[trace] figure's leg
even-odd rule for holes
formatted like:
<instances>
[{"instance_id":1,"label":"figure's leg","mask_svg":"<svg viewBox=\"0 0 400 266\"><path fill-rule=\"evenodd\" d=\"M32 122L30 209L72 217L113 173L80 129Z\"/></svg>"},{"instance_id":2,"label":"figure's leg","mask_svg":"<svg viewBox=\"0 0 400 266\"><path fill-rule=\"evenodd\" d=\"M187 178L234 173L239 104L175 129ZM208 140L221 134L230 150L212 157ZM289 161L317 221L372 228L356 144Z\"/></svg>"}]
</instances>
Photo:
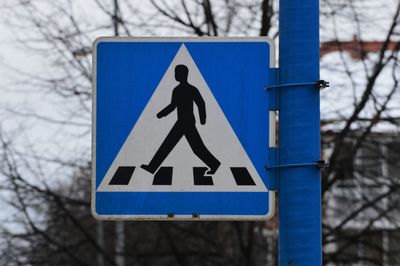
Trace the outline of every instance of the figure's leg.
<instances>
[{"instance_id":1,"label":"figure's leg","mask_svg":"<svg viewBox=\"0 0 400 266\"><path fill-rule=\"evenodd\" d=\"M161 145L148 165L142 164L141 167L142 168L147 171L153 174L154 174L169 154L179 141L183 135L183 133L179 125L176 123L168 134L167 136Z\"/></svg>"},{"instance_id":2,"label":"figure's leg","mask_svg":"<svg viewBox=\"0 0 400 266\"><path fill-rule=\"evenodd\" d=\"M207 148L204 144L194 124L193 127L190 128L185 131L185 135L187 139L189 144L193 151L209 168L208 172L205 173L207 174L214 174L221 164L219 160L213 156L213 155Z\"/></svg>"}]
</instances>

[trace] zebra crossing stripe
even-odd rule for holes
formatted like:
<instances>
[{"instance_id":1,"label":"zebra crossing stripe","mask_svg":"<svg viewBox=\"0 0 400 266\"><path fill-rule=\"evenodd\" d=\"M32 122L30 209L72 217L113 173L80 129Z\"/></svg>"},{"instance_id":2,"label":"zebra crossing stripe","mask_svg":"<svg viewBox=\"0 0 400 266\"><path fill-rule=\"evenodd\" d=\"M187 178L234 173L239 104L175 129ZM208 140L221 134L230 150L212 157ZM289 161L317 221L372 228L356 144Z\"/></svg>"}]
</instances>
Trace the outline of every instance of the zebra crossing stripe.
<instances>
[{"instance_id":1,"label":"zebra crossing stripe","mask_svg":"<svg viewBox=\"0 0 400 266\"><path fill-rule=\"evenodd\" d=\"M230 167L232 173L237 185L242 186L252 186L256 185L250 174L247 169L248 168L242 167Z\"/></svg>"},{"instance_id":2,"label":"zebra crossing stripe","mask_svg":"<svg viewBox=\"0 0 400 266\"><path fill-rule=\"evenodd\" d=\"M128 185L130 180L131 179L136 167L134 166L120 166L117 170L108 185ZM233 177L235 181L237 186L254 186L256 185L248 170L244 167L230 167ZM204 186L202 185L210 186L214 185L212 176L205 174L208 169L207 167L193 167L193 180L195 186ZM172 185L173 173L173 167L167 166L169 167L162 167L155 173L152 185Z\"/></svg>"},{"instance_id":3,"label":"zebra crossing stripe","mask_svg":"<svg viewBox=\"0 0 400 266\"><path fill-rule=\"evenodd\" d=\"M135 167L127 166L119 166L117 170L109 183L109 185L128 185L133 173L135 169Z\"/></svg>"},{"instance_id":4,"label":"zebra crossing stripe","mask_svg":"<svg viewBox=\"0 0 400 266\"><path fill-rule=\"evenodd\" d=\"M153 181L152 185L172 185L172 181L173 167L162 167L155 173Z\"/></svg>"},{"instance_id":5,"label":"zebra crossing stripe","mask_svg":"<svg viewBox=\"0 0 400 266\"><path fill-rule=\"evenodd\" d=\"M208 169L207 167L193 167L193 173L194 181L194 185L214 185L213 181L212 176L206 176L205 173Z\"/></svg>"}]
</instances>

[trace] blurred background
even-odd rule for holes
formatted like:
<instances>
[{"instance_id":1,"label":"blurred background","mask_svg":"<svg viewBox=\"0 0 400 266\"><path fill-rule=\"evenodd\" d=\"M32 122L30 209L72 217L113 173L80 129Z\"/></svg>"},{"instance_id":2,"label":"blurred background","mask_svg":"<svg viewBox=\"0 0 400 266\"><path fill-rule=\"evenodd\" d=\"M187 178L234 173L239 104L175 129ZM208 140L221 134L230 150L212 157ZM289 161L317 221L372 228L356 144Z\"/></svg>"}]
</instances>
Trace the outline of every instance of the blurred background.
<instances>
[{"instance_id":1,"label":"blurred background","mask_svg":"<svg viewBox=\"0 0 400 266\"><path fill-rule=\"evenodd\" d=\"M0 5L0 265L155 265L238 265L242 266L277 265L277 218L264 222L101 222L93 220L90 210L91 170L91 123L92 43L97 36L267 36L279 43L279 3L275 0L60 0L1 0ZM400 70L400 0L321 0L320 34L321 38L321 78L331 82L331 87L321 91L321 108L322 156L331 166L322 172L323 225L323 265L400 265L400 92L399 88Z\"/></svg>"}]
</instances>

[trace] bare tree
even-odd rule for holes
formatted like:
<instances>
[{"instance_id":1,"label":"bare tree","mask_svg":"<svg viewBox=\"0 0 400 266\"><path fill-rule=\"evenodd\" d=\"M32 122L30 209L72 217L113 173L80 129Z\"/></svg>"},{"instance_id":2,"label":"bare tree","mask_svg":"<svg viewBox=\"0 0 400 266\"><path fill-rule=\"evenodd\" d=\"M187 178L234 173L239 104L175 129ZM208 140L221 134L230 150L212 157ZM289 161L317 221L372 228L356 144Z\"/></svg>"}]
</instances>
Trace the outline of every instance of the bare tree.
<instances>
[{"instance_id":1,"label":"bare tree","mask_svg":"<svg viewBox=\"0 0 400 266\"><path fill-rule=\"evenodd\" d=\"M90 3L81 4L74 1L45 1L41 2L16 0L4 3L4 24L16 32L16 44L22 49L41 56L49 65L43 65L41 71L25 71L6 63L3 67L15 73L26 82L15 85L16 88L31 89L51 102L50 110L57 106L56 111L30 109L18 103L6 106L1 111L21 123L41 124L42 129L62 131L60 138L80 139L81 149L73 145L72 156L66 156L65 153L46 155L41 148L33 144L27 147L21 144L19 136L15 135L20 129L2 131L1 177L4 182L2 188L5 193L13 218L9 226L1 227L6 247L1 251L6 265L28 264L33 265L92 265L94 257L100 254L105 265L116 265L115 258L122 256L126 264L161 265L177 264L182 265L257 265L266 260L261 255L268 249L274 250L273 243L266 241L264 223L254 223L129 223L125 224L125 250L117 250L123 254L115 254L116 231L113 222L103 223L103 242L96 235L95 222L90 213L89 203L90 175L90 159L85 142L89 138L90 128L91 66L91 43L98 35L143 35L174 31L180 34L212 35L245 34L252 31L267 34L271 27L274 14L272 4L268 1L260 3L178 1L169 6L164 2L152 2L143 5L141 10L129 1L111 0L95 0ZM246 24L239 14L253 18ZM64 141L58 148L67 149L69 144ZM261 32L257 26L262 20L265 24ZM16 29L23 29L19 35ZM27 129L23 129L28 134L32 133Z\"/></svg>"},{"instance_id":2,"label":"bare tree","mask_svg":"<svg viewBox=\"0 0 400 266\"><path fill-rule=\"evenodd\" d=\"M324 146L330 166L323 174L323 183L322 192L326 202L323 241L325 248L324 262L339 265L351 265L358 263L365 265L395 265L399 263L397 254L399 243L398 201L400 169L398 164L393 161L400 154L398 129L399 121L396 103L399 99L399 51L400 45L398 41L400 1L387 1L383 7L378 3L364 3L360 1L339 2L325 1L323 5L326 16L326 27L331 27L332 34L329 41L321 49L334 48L337 59L323 62L325 68L336 80L336 92L332 92L331 99L337 104L330 103L331 114L327 113L323 126ZM386 8L385 19L374 19L376 8ZM342 27L340 23L353 26L346 36L340 31ZM352 33L352 41L348 39Z\"/></svg>"},{"instance_id":3,"label":"bare tree","mask_svg":"<svg viewBox=\"0 0 400 266\"><path fill-rule=\"evenodd\" d=\"M276 261L276 234L272 233L274 224L256 223L125 223L125 251L115 255L115 228L113 222L104 223L104 243L99 243L89 209L90 152L91 43L99 35L118 36L186 35L203 36L269 36L275 40L278 36L278 2L271 0L254 1L218 0L154 0L138 3L126 0L46 1L6 0L1 9L3 23L15 36L15 45L19 50L34 54L42 64L28 70L4 60L2 68L9 74L10 84L4 94L13 104L1 101L0 112L2 119L0 130L1 150L0 170L2 195L8 209L1 227L1 263L5 265L92 265L94 257L100 253L106 265L114 265L116 255L123 256L127 264L154 265L274 265ZM324 222L323 227L324 263L328 265L348 265L352 263L378 265L396 265L396 254L399 241L399 170L400 146L398 137L399 121L398 105L399 93L399 1L352 1L323 0L321 4L321 34L323 41L321 48L327 47L330 53L322 54L322 74L333 84L333 88L322 92L323 104L322 130L324 154L330 165L323 173ZM375 43L371 41L370 32L374 32Z\"/></svg>"}]
</instances>

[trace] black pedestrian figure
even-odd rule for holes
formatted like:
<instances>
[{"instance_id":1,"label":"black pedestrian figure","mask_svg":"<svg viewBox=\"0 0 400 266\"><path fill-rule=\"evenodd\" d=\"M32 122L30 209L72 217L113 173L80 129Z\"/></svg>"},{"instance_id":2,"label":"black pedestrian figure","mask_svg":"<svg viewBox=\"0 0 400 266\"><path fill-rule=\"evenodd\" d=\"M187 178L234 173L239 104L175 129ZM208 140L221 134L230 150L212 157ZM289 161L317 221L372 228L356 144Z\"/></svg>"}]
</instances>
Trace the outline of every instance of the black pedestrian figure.
<instances>
[{"instance_id":1,"label":"black pedestrian figure","mask_svg":"<svg viewBox=\"0 0 400 266\"><path fill-rule=\"evenodd\" d=\"M171 103L158 113L156 117L161 118L168 115L176 109L177 109L177 121L174 125L148 165L142 164L141 168L153 174L154 174L172 150L183 136L185 136L193 152L207 165L209 169L205 174L214 174L221 164L210 152L204 144L195 125L196 122L193 110L193 102L197 105L201 124L204 125L206 122L206 116L205 103L197 88L188 83L187 79L189 70L185 65L177 65L175 68L175 78L179 83L179 85L173 89Z\"/></svg>"}]
</instances>

